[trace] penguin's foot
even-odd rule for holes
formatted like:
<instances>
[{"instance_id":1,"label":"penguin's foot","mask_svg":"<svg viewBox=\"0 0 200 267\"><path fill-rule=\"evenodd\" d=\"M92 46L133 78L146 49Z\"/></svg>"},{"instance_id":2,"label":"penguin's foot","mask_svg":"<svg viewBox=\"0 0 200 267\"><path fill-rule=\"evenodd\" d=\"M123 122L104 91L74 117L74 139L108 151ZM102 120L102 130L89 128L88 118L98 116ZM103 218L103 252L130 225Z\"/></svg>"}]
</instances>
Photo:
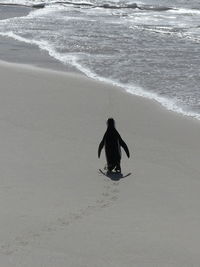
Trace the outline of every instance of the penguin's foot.
<instances>
[{"instance_id":1,"label":"penguin's foot","mask_svg":"<svg viewBox=\"0 0 200 267\"><path fill-rule=\"evenodd\" d=\"M116 166L115 170L117 173L121 173L121 169L120 166Z\"/></svg>"}]
</instances>

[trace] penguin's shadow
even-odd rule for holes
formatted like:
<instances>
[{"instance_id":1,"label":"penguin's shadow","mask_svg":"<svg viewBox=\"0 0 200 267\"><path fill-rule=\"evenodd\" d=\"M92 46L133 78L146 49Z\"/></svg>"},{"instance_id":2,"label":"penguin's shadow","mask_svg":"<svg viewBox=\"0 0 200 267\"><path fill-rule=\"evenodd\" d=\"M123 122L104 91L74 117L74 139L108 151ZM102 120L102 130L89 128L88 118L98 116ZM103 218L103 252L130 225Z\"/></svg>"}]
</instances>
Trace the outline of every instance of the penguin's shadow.
<instances>
[{"instance_id":1,"label":"penguin's shadow","mask_svg":"<svg viewBox=\"0 0 200 267\"><path fill-rule=\"evenodd\" d=\"M108 178L109 178L113 181L118 181L124 178L123 174L122 173L108 172L106 174Z\"/></svg>"},{"instance_id":2,"label":"penguin's shadow","mask_svg":"<svg viewBox=\"0 0 200 267\"><path fill-rule=\"evenodd\" d=\"M131 173L129 173L125 175L122 174L124 173L114 172L103 172L100 168L99 170L100 172L107 177L113 181L118 181L127 177L131 175Z\"/></svg>"}]
</instances>

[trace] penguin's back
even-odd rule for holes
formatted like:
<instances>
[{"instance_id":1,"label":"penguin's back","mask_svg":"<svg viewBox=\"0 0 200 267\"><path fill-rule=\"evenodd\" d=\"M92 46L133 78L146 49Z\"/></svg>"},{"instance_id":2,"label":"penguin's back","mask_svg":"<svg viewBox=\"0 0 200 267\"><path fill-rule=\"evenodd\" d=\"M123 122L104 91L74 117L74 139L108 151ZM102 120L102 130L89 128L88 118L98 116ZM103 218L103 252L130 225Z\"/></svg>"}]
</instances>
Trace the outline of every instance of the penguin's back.
<instances>
[{"instance_id":1,"label":"penguin's back","mask_svg":"<svg viewBox=\"0 0 200 267\"><path fill-rule=\"evenodd\" d=\"M120 161L121 157L121 152L119 140L119 134L115 128L111 129L108 129L105 136L105 150L107 161L111 163L115 163L119 161Z\"/></svg>"}]
</instances>

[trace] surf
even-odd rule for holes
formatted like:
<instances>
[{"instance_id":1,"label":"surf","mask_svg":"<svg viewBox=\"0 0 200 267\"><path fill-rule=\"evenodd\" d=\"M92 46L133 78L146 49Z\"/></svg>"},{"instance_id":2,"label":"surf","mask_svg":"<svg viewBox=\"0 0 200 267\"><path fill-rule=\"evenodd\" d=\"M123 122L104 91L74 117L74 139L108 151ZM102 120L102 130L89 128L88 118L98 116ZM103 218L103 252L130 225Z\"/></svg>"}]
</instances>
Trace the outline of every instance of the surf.
<instances>
[{"instance_id":1,"label":"surf","mask_svg":"<svg viewBox=\"0 0 200 267\"><path fill-rule=\"evenodd\" d=\"M111 52L118 51L114 45L110 47L109 38L113 38L108 31L105 35L105 30L102 28L104 43L107 37L108 42L104 45L109 48L107 53L99 48L95 50L96 43L100 35L92 30L80 35L80 28L73 28L73 34L78 40L71 38L72 43L76 41L80 48L79 50L74 46L68 48L68 42L67 33L70 37L71 32L68 30L63 33L67 36L65 40L61 39L62 34L56 28L52 30L52 26L48 28L45 23L49 24L57 19L63 23L67 20L67 28L72 21L72 25L79 25L78 22L83 23L83 18L87 26L90 20L95 23L96 18L102 16L103 20L101 27L104 26L104 22L112 26L120 30L119 34L124 34L123 29L127 30L133 28L133 34L142 35L145 31L152 32L149 34L169 35L176 36L178 38L187 39L192 42L191 36L187 32L183 33L178 30L175 32L173 26L167 25L158 26L154 25L161 16L163 21L167 21L167 16L171 16L176 11L171 9L162 10L162 6L159 10L153 9L148 5L146 10L136 8L141 4L132 4L132 8L128 10L128 5L123 5L119 3L107 6L95 8L98 3L91 5L91 2L76 2L76 7L81 6L80 9L73 8L75 2L64 2L64 7L62 2L45 1L45 8L34 9L26 16L9 19L2 21L0 25L2 25L0 35L11 38L18 41L37 46L40 49L48 52L49 56L53 57L63 64L73 66L79 71L91 78L104 82L112 84L116 86L130 94L150 99L156 101L169 110L198 119L200 119L200 113L192 111L180 105L175 98L168 97L167 93L163 96L160 90L161 95L157 92L149 91L148 87L143 86L133 80L121 81L112 75L116 71L114 68L110 74L104 72L104 66L99 64L103 58L105 63L114 60L113 65L118 64L121 59L116 57L118 53L110 54ZM90 44L91 38L87 37L85 42L80 39L91 33L96 36ZM123 49L124 57L128 58L128 52L125 50L130 48L125 46ZM141 18L141 24L133 20L136 18ZM25 27L28 22L34 30L32 32L29 27ZM10 25L19 25L20 32L17 27L12 28ZM118 74L123 78L124 73L122 71ZM52 36L52 40L48 34L48 30ZM126 38L131 37L130 31ZM132 67L130 62L129 71ZM31 0L28 4L34 3ZM148 18L145 25L145 18ZM120 68L123 70L123 64ZM108 12L104 13L105 9ZM133 15L132 11L136 12Z\"/></svg>"}]
</instances>

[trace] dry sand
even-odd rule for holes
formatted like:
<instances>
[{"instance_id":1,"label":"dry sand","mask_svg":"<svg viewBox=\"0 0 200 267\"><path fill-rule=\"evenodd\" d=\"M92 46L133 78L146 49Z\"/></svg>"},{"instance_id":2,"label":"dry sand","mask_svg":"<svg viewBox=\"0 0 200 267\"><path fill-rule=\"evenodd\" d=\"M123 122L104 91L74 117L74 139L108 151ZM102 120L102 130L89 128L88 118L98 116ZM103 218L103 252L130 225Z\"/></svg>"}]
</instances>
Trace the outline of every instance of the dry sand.
<instances>
[{"instance_id":1,"label":"dry sand","mask_svg":"<svg viewBox=\"0 0 200 267\"><path fill-rule=\"evenodd\" d=\"M1 63L0 68L0 228L0 266L6 267L121 267L172 266L176 267L193 266L200 266L200 256L199 252L200 242L200 165L199 161L200 141L200 122L164 110L158 103L130 95L117 88L74 74L68 74L5 63ZM100 160L97 157L97 149L106 128L106 119L111 116L115 117L117 129L129 147L132 156L128 160L123 152L122 170L124 174L133 173L128 177L114 181L98 173L98 169L104 166L105 158L103 153Z\"/></svg>"}]
</instances>

